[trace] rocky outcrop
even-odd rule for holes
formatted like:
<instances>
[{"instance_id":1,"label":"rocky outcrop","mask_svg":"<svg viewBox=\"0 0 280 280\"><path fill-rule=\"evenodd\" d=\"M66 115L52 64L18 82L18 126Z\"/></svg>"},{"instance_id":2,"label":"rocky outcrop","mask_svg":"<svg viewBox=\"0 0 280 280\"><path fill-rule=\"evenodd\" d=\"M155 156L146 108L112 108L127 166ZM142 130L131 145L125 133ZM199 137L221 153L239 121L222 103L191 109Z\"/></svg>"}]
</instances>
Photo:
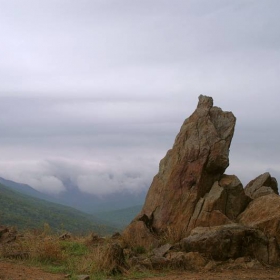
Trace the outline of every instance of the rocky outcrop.
<instances>
[{"instance_id":1,"label":"rocky outcrop","mask_svg":"<svg viewBox=\"0 0 280 280\"><path fill-rule=\"evenodd\" d=\"M275 193L278 194L278 185L276 179L273 177L271 177L270 173L266 172L267 173L262 174L253 180L249 182L247 186L245 187L245 191L246 195L253 199L269 194Z\"/></svg>"},{"instance_id":2,"label":"rocky outcrop","mask_svg":"<svg viewBox=\"0 0 280 280\"><path fill-rule=\"evenodd\" d=\"M242 214L238 218L238 222L244 225L258 228L265 232L269 237L275 237L280 245L280 196L275 194L271 194L262 196L253 200Z\"/></svg>"},{"instance_id":3,"label":"rocky outcrop","mask_svg":"<svg viewBox=\"0 0 280 280\"><path fill-rule=\"evenodd\" d=\"M151 257L143 260L141 265L149 266L153 268L161 268L165 266L191 268L205 265L205 269L211 269L216 262L227 261L234 265L245 267L251 267L261 264L279 264L280 226L280 198L278 194L277 181L268 173L262 174L248 184L245 189L238 178L234 175L225 175L224 172L229 163L228 155L235 124L235 116L230 112L224 112L219 107L214 107L212 97L200 96L197 108L191 116L184 122L172 148L160 162L159 172L154 178L142 210L139 214L124 231L123 236L126 244L142 246L149 250L154 248Z\"/></svg>"},{"instance_id":4,"label":"rocky outcrop","mask_svg":"<svg viewBox=\"0 0 280 280\"><path fill-rule=\"evenodd\" d=\"M195 210L191 218L190 224L190 228L201 227L201 226L206 227L215 226L233 223L237 217L245 208L248 204L250 200L245 194L243 187L241 183L237 177L233 175L223 175L220 180L215 182L212 187L210 191L204 197L199 199L198 203L196 205Z\"/></svg>"},{"instance_id":5,"label":"rocky outcrop","mask_svg":"<svg viewBox=\"0 0 280 280\"><path fill-rule=\"evenodd\" d=\"M268 248L268 240L264 233L256 229L236 224L232 224L230 225L226 225L207 228L205 227L199 227L193 230L189 236L182 240L182 246L186 252L198 252L207 256L208 259L220 260L224 261L230 259L234 259L245 256L258 257L260 262L269 263Z\"/></svg>"},{"instance_id":6,"label":"rocky outcrop","mask_svg":"<svg viewBox=\"0 0 280 280\"><path fill-rule=\"evenodd\" d=\"M130 226L126 229L125 234L134 237L130 233L139 221L143 221L148 229L151 233L161 234L167 230L174 229L187 233L190 232L194 225L190 222L199 200L209 192L214 182L220 180L225 170L229 164L229 149L233 134L236 120L234 116L231 112L224 112L219 108L213 106L213 102L212 97L200 96L197 108L191 116L184 122L172 148L161 161L158 174L154 178L152 184L147 195L145 203L141 212L134 220Z\"/></svg>"}]
</instances>

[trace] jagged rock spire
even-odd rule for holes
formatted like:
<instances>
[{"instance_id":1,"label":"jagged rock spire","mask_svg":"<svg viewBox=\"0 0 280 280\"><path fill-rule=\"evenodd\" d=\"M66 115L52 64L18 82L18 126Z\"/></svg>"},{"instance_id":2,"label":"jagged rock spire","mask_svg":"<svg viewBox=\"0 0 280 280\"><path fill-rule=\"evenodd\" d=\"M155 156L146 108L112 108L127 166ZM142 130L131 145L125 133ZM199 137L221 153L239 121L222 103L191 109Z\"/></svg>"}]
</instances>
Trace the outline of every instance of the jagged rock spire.
<instances>
[{"instance_id":1,"label":"jagged rock spire","mask_svg":"<svg viewBox=\"0 0 280 280\"><path fill-rule=\"evenodd\" d=\"M191 230L190 226L190 222L198 200L206 194L211 188L215 181L219 181L225 170L229 164L229 149L233 135L236 119L231 112L224 112L220 108L213 106L213 100L211 97L200 95L197 108L191 116L185 120L176 138L172 149L168 151L165 157L161 160L158 173L154 178L151 186L148 192L145 203L141 212L134 220L126 230L126 234L129 234L130 230L134 231L139 226L143 229L159 234L169 229L180 230L187 233Z\"/></svg>"}]
</instances>

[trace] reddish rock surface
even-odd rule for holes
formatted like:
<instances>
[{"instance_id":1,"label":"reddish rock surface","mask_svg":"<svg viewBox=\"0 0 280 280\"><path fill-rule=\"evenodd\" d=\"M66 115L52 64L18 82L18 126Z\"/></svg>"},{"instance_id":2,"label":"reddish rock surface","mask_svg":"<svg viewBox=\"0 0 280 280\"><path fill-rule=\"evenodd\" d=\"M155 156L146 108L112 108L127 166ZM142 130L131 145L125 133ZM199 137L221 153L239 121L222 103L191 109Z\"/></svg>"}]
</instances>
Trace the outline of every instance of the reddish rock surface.
<instances>
[{"instance_id":1,"label":"reddish rock surface","mask_svg":"<svg viewBox=\"0 0 280 280\"><path fill-rule=\"evenodd\" d=\"M187 234L192 229L194 225L190 223L193 214L199 199L209 192L214 182L220 179L229 164L229 148L233 136L236 119L231 112L224 112L219 108L213 106L213 102L212 97L200 96L197 108L191 116L184 122L172 148L161 161L158 174L155 176L146 198L142 211L125 231L125 234L133 238L132 234L134 226L137 226L138 221L142 220L150 231L159 234L168 230L173 230L185 232Z\"/></svg>"},{"instance_id":2,"label":"reddish rock surface","mask_svg":"<svg viewBox=\"0 0 280 280\"><path fill-rule=\"evenodd\" d=\"M280 226L280 198L278 194L277 181L267 172L259 176L248 184L245 189L239 179L234 175L225 175L224 172L229 164L229 148L233 135L235 123L235 116L230 112L224 112L219 107L214 107L212 98L200 95L197 110L184 122L172 148L161 161L158 174L155 176L146 198L142 211L125 230L123 235L125 240L129 240L132 245L141 245L148 249L162 245L162 243L173 239L173 243L177 242L172 248L158 259L162 267L165 254L170 257L164 262L177 266L181 264L186 267L185 260L186 254L198 252L208 260L228 261L250 257L253 265L263 263L271 265L279 264ZM162 246L158 250L166 247Z\"/></svg>"},{"instance_id":3,"label":"reddish rock surface","mask_svg":"<svg viewBox=\"0 0 280 280\"><path fill-rule=\"evenodd\" d=\"M181 241L183 248L188 252L198 252L204 254L209 259L220 260L224 261L230 259L235 259L246 256L255 257L263 263L269 263L268 240L263 232L257 229L237 224L229 224L231 225L226 225L210 227L198 227L193 230L189 236Z\"/></svg>"},{"instance_id":4,"label":"reddish rock surface","mask_svg":"<svg viewBox=\"0 0 280 280\"><path fill-rule=\"evenodd\" d=\"M273 177L271 177L270 173L266 172L266 173L260 175L256 178L248 183L249 184L245 187L245 191L246 195L253 199L269 194L274 194L272 193L278 194L278 185L276 179Z\"/></svg>"},{"instance_id":5,"label":"reddish rock surface","mask_svg":"<svg viewBox=\"0 0 280 280\"><path fill-rule=\"evenodd\" d=\"M276 194L270 194L268 195L262 196L253 200L242 214L238 218L238 222L244 225L255 227L260 229L266 233L270 237L275 237L280 245L280 196Z\"/></svg>"}]
</instances>

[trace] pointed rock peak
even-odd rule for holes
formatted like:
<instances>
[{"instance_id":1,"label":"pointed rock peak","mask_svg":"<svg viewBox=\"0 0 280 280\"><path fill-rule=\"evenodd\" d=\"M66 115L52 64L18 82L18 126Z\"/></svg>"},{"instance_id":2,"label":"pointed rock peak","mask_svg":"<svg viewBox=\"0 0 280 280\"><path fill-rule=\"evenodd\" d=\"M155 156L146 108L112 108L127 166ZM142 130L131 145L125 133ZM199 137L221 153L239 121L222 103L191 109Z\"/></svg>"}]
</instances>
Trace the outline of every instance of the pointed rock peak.
<instances>
[{"instance_id":1,"label":"pointed rock peak","mask_svg":"<svg viewBox=\"0 0 280 280\"><path fill-rule=\"evenodd\" d=\"M200 95L199 98L199 100L197 108L211 109L213 106L213 98L211 97L206 96L202 95Z\"/></svg>"},{"instance_id":2,"label":"pointed rock peak","mask_svg":"<svg viewBox=\"0 0 280 280\"><path fill-rule=\"evenodd\" d=\"M192 115L185 120L175 140L173 147L167 153L165 157L161 160L158 174L154 178L151 186L146 197L145 203L140 214L134 220L131 224L125 231L126 235L132 237L135 232L140 233L139 228L147 228L141 233L146 234L147 231L155 233L159 235L163 235L167 232L177 232L181 235L187 235L194 227L196 223L191 223L192 216L200 199L209 192L215 181L219 181L229 164L229 149L234 130L236 120L233 114L229 112L224 112L221 108L213 107L213 98L201 95L199 98L198 106Z\"/></svg>"}]
</instances>

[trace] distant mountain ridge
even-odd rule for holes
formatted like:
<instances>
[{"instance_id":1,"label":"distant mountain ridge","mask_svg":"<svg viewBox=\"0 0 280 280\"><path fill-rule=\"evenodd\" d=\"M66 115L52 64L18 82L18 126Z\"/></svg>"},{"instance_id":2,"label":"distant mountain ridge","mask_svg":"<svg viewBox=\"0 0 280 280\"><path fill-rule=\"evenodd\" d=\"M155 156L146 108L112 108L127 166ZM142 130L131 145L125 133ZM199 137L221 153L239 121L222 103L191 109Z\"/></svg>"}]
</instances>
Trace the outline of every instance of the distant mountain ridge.
<instances>
[{"instance_id":1,"label":"distant mountain ridge","mask_svg":"<svg viewBox=\"0 0 280 280\"><path fill-rule=\"evenodd\" d=\"M143 205L145 199L146 193L145 189L137 193L125 192L126 191L106 195L102 196L102 197L87 193L81 192L78 187L69 180L65 180L63 183L66 189L67 190L59 194L55 195L46 194L38 191L26 184L20 183L5 179L0 177L0 183L10 188L15 191L37 198L75 208L81 211L91 214L95 214L101 212L106 212L120 210L126 208L133 207L137 205Z\"/></svg>"},{"instance_id":2,"label":"distant mountain ridge","mask_svg":"<svg viewBox=\"0 0 280 280\"><path fill-rule=\"evenodd\" d=\"M42 228L45 222L55 231L60 231L65 230L70 232L83 234L94 231L100 234L105 234L112 233L117 230L117 228L89 214L84 213L70 207L61 205L37 198L26 195L1 184L0 185L0 223L4 225L15 226L20 229L35 228Z\"/></svg>"},{"instance_id":3,"label":"distant mountain ridge","mask_svg":"<svg viewBox=\"0 0 280 280\"><path fill-rule=\"evenodd\" d=\"M1 177L0 178L0 184L1 184L12 189L12 190L28 195L32 197L41 199L56 203L59 203L56 199L51 196L48 195L40 192L36 190L30 186L26 184L14 182L15 181L8 180Z\"/></svg>"},{"instance_id":4,"label":"distant mountain ridge","mask_svg":"<svg viewBox=\"0 0 280 280\"><path fill-rule=\"evenodd\" d=\"M143 205L138 205L131 207L113 211L95 213L95 216L109 223L111 223L122 229L126 227L135 217L141 210Z\"/></svg>"}]
</instances>

